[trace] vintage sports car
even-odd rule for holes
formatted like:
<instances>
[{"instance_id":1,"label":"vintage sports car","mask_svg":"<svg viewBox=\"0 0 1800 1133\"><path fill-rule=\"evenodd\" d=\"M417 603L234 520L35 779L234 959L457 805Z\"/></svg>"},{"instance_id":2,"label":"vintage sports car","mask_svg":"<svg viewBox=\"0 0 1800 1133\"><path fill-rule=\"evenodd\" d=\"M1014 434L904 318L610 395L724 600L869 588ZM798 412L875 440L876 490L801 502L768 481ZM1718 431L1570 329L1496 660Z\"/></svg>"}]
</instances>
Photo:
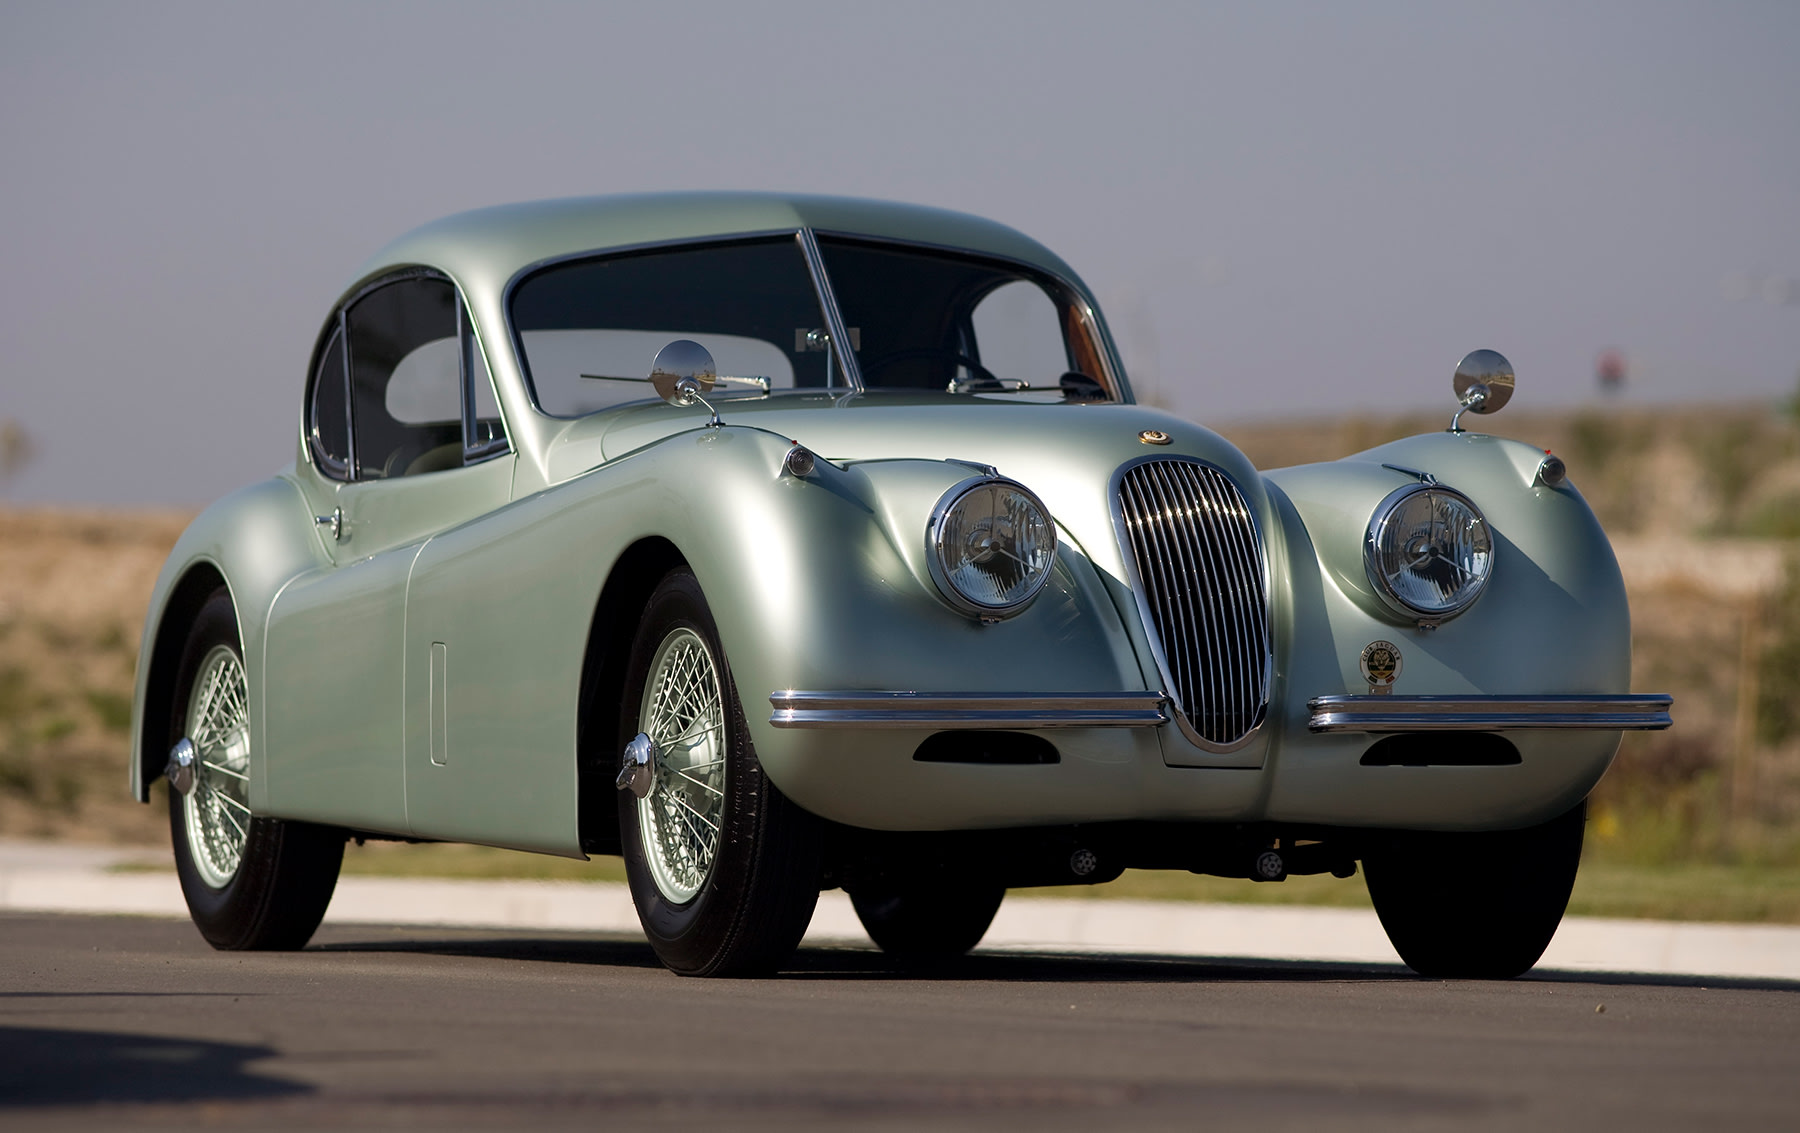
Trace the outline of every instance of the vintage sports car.
<instances>
[{"instance_id":1,"label":"vintage sports car","mask_svg":"<svg viewBox=\"0 0 1800 1133\"><path fill-rule=\"evenodd\" d=\"M560 855L621 854L645 933L669 968L697 976L770 972L795 949L823 888L842 887L881 948L910 959L955 956L982 938L1007 888L1105 881L1132 867L1260 879L1363 869L1376 907L1401 956L1420 973L1510 978L1534 964L1562 917L1582 846L1585 801L1628 729L1667 727L1669 697L1631 695L1627 598L1607 538L1554 455L1460 427L1511 396L1513 371L1491 350L1463 360L1451 427L1326 464L1261 472L1216 433L1135 402L1092 294L1061 259L1015 230L965 215L888 203L752 194L684 194L542 202L470 212L425 226L378 252L330 308L308 368L294 463L208 508L182 536L155 585L138 671L131 783L139 800L166 774L174 851L192 918L216 948L299 948L326 911L348 836L466 842Z\"/></svg>"}]
</instances>

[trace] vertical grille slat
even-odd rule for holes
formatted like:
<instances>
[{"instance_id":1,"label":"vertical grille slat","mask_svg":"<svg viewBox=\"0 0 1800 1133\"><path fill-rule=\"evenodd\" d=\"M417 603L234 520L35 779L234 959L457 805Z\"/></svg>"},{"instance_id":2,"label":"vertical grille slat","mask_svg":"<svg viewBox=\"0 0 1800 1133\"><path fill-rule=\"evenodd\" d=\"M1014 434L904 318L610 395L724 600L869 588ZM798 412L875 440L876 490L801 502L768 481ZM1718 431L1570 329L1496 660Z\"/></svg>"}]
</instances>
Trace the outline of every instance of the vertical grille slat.
<instances>
[{"instance_id":1,"label":"vertical grille slat","mask_svg":"<svg viewBox=\"0 0 1800 1133\"><path fill-rule=\"evenodd\" d=\"M1210 535L1217 542L1226 561L1230 584L1230 593L1220 595L1231 607L1232 636L1231 644L1238 662L1233 670L1244 696L1255 695L1248 683L1250 674L1261 670L1261 648L1252 638L1257 628L1245 601L1254 595L1259 608L1262 603L1260 572L1251 573L1249 565L1258 562L1255 545L1247 536L1249 521L1247 510L1225 494L1220 484L1214 483L1206 486L1214 502ZM1189 465L1188 474L1198 479L1198 473Z\"/></svg>"},{"instance_id":2,"label":"vertical grille slat","mask_svg":"<svg viewBox=\"0 0 1800 1133\"><path fill-rule=\"evenodd\" d=\"M1143 460L1122 473L1117 490L1123 548L1135 572L1134 583L1158 651L1168 692L1189 731L1209 746L1227 747L1241 741L1262 723L1269 703L1270 633L1262 557L1250 507L1232 479L1210 465L1180 457Z\"/></svg>"},{"instance_id":3,"label":"vertical grille slat","mask_svg":"<svg viewBox=\"0 0 1800 1133\"><path fill-rule=\"evenodd\" d=\"M1166 595L1162 604L1169 622L1201 623L1207 615L1199 600L1195 566L1188 558L1187 548L1180 536L1181 529L1167 484L1157 479L1146 479L1146 494L1154 504L1152 528L1157 534L1165 579ZM1176 672L1192 686L1204 678L1194 663L1197 659L1184 654Z\"/></svg>"},{"instance_id":4,"label":"vertical grille slat","mask_svg":"<svg viewBox=\"0 0 1800 1133\"><path fill-rule=\"evenodd\" d=\"M1139 561L1148 563L1152 569L1145 576L1153 579L1154 589L1150 591L1155 603L1158 624L1188 621L1185 611L1180 606L1185 594L1172 573L1176 568L1174 558L1163 536L1162 509L1158 506L1152 485L1148 483L1131 485L1138 498L1138 513L1142 518L1141 530L1147 533L1138 551ZM1195 675L1186 665L1190 659L1184 655L1170 661L1171 677L1187 687L1192 685Z\"/></svg>"},{"instance_id":5,"label":"vertical grille slat","mask_svg":"<svg viewBox=\"0 0 1800 1133\"><path fill-rule=\"evenodd\" d=\"M1203 617L1198 626L1208 642L1223 643L1227 638L1227 625L1218 582L1219 572L1210 539L1195 540L1193 534L1206 528L1210 519L1205 508L1190 506L1176 513L1180 533L1175 540L1195 566L1188 573L1188 589ZM1196 706L1209 716L1221 706L1232 703L1232 664L1212 665L1205 670L1205 696L1197 698ZM1172 462L1167 469L1170 494L1188 497L1185 473L1192 467ZM1210 731L1214 721L1209 720L1199 726L1204 733Z\"/></svg>"},{"instance_id":6,"label":"vertical grille slat","mask_svg":"<svg viewBox=\"0 0 1800 1133\"><path fill-rule=\"evenodd\" d=\"M1210 640L1216 642L1224 663L1218 664L1220 689L1217 706L1240 705L1251 692L1247 682L1249 658L1241 655L1243 628L1238 622L1239 612L1233 598L1243 583L1233 566L1240 553L1231 543L1228 530L1221 528L1232 518L1218 499L1215 485L1202 484L1196 465L1177 465L1183 479L1190 481L1197 494L1207 498L1207 507L1201 512L1207 557L1215 568L1210 572L1212 605L1217 609L1216 629Z\"/></svg>"}]
</instances>

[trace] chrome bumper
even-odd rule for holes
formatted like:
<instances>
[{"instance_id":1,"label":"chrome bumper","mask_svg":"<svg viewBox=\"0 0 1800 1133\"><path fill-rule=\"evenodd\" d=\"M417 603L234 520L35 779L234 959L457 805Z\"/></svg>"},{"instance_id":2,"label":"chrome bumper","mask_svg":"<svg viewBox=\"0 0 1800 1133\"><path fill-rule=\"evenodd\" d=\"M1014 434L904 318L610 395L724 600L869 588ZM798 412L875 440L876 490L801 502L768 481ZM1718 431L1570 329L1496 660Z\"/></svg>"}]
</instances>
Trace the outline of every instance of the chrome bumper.
<instances>
[{"instance_id":1,"label":"chrome bumper","mask_svg":"<svg viewBox=\"0 0 1800 1133\"><path fill-rule=\"evenodd\" d=\"M1168 721L1162 692L1033 694L1029 693L933 693L902 691L785 691L771 694L771 724L780 728L811 729L1021 729L1160 726Z\"/></svg>"},{"instance_id":2,"label":"chrome bumper","mask_svg":"<svg viewBox=\"0 0 1800 1133\"><path fill-rule=\"evenodd\" d=\"M1533 729L1654 730L1671 727L1669 695L1531 696L1409 696L1391 695L1329 695L1309 700L1309 729L1313 732L1503 731Z\"/></svg>"}]
</instances>

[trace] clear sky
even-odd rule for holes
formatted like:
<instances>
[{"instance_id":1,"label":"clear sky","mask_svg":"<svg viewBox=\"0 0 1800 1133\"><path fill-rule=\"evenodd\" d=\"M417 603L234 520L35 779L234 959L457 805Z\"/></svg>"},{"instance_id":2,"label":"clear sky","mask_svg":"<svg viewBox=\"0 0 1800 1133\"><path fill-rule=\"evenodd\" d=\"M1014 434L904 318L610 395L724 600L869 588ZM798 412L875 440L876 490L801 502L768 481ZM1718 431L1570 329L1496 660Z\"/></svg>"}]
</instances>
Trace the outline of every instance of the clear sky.
<instances>
[{"instance_id":1,"label":"clear sky","mask_svg":"<svg viewBox=\"0 0 1800 1133\"><path fill-rule=\"evenodd\" d=\"M1614 347L1630 359L1628 401L1775 400L1795 387L1800 347L1800 3L1207 4L1060 3L460 4L4 3L0 17L0 414L25 424L40 452L6 494L22 501L194 504L267 474L292 457L306 358L321 319L362 258L403 230L449 212L510 200L654 189L755 188L885 197L970 211L1013 224L1058 250L1093 285L1122 341L1134 382L1201 421L1444 406L1456 359L1480 345L1504 351L1518 369L1520 409L1592 399L1595 356Z\"/></svg>"}]
</instances>

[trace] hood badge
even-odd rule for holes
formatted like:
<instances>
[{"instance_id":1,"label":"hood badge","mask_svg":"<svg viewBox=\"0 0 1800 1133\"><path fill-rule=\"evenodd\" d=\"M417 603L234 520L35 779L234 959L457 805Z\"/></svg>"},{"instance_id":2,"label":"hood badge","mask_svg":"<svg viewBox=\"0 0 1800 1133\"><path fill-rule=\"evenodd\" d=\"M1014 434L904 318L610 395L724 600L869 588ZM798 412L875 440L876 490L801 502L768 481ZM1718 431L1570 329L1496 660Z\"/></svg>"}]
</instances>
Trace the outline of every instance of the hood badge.
<instances>
[{"instance_id":1,"label":"hood badge","mask_svg":"<svg viewBox=\"0 0 1800 1133\"><path fill-rule=\"evenodd\" d=\"M1362 651L1359 660L1361 674L1370 687L1371 693L1379 695L1390 693L1402 669L1403 662L1400 650L1395 644L1384 640L1378 640L1368 644Z\"/></svg>"},{"instance_id":2,"label":"hood badge","mask_svg":"<svg viewBox=\"0 0 1800 1133\"><path fill-rule=\"evenodd\" d=\"M1152 445L1167 445L1173 443L1170 435L1160 430L1152 429L1145 429L1137 435L1141 443Z\"/></svg>"}]
</instances>

